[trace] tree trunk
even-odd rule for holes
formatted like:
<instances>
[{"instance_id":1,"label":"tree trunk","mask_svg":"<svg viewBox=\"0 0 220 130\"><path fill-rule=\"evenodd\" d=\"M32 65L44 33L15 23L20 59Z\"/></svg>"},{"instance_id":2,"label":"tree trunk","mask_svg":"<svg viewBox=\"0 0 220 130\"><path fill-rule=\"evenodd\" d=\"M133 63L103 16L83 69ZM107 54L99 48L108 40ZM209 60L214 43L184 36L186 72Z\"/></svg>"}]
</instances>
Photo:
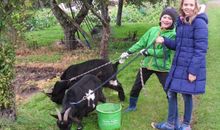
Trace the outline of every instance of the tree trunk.
<instances>
[{"instance_id":1,"label":"tree trunk","mask_svg":"<svg viewBox=\"0 0 220 130\"><path fill-rule=\"evenodd\" d=\"M38 1L35 1L33 6L36 8L44 8L45 7L43 2L40 0L36 0Z\"/></svg>"},{"instance_id":2,"label":"tree trunk","mask_svg":"<svg viewBox=\"0 0 220 130\"><path fill-rule=\"evenodd\" d=\"M97 13L97 11L91 6L85 3L88 3L85 0L83 1L87 7L88 8L89 8L94 15L99 19L102 24L103 28L102 38L100 44L100 57L104 59L108 59L108 47L110 32L110 18L108 14L108 1L104 1L104 0L99 1L100 3L100 5L101 15Z\"/></svg>"},{"instance_id":3,"label":"tree trunk","mask_svg":"<svg viewBox=\"0 0 220 130\"><path fill-rule=\"evenodd\" d=\"M100 54L101 58L106 59L108 59L108 46L109 42L110 30L110 18L108 14L108 7L107 2L101 1L101 13L102 17L104 20L104 22L102 22L103 26L103 33L100 45Z\"/></svg>"},{"instance_id":4,"label":"tree trunk","mask_svg":"<svg viewBox=\"0 0 220 130\"><path fill-rule=\"evenodd\" d=\"M123 7L123 0L119 0L118 5L118 9L117 16L116 25L121 26L121 20Z\"/></svg>"},{"instance_id":5,"label":"tree trunk","mask_svg":"<svg viewBox=\"0 0 220 130\"><path fill-rule=\"evenodd\" d=\"M15 105L13 107L7 108L0 108L0 118L1 116L0 121L0 127L1 129L1 124L7 125L3 123L7 121L15 121L16 120L16 116Z\"/></svg>"},{"instance_id":6,"label":"tree trunk","mask_svg":"<svg viewBox=\"0 0 220 130\"><path fill-rule=\"evenodd\" d=\"M4 119L12 121L15 121L16 119L16 112L15 101L13 101L13 104L10 104L11 106L7 108L3 107L0 107L0 118L1 116L0 121L0 125L3 118ZM9 97L12 98L8 100L14 99L14 97ZM1 125L0 127L1 129Z\"/></svg>"},{"instance_id":7,"label":"tree trunk","mask_svg":"<svg viewBox=\"0 0 220 130\"><path fill-rule=\"evenodd\" d=\"M11 80L9 76L6 75L2 76L1 74L1 80L0 92L4 93L1 95L0 96L1 100L0 101L0 130L1 128L1 124L4 124L5 121L3 120L15 121L16 117L16 113L15 96L15 92L14 87L10 84L12 79ZM5 79L10 79L8 80L2 82L2 79L3 81ZM9 71L8 73L10 73Z\"/></svg>"},{"instance_id":8,"label":"tree trunk","mask_svg":"<svg viewBox=\"0 0 220 130\"><path fill-rule=\"evenodd\" d=\"M83 5L81 9L75 18L73 19L66 14L62 9L60 9L56 1L57 0L49 0L52 2L50 2L53 13L62 27L64 31L64 40L66 47L70 49L70 50L75 49L79 46L79 42L77 42L75 35L77 31L80 27L80 25L83 21L85 17L86 17L88 13L88 9ZM89 0L91 1L93 0Z\"/></svg>"},{"instance_id":9,"label":"tree trunk","mask_svg":"<svg viewBox=\"0 0 220 130\"><path fill-rule=\"evenodd\" d=\"M110 28L109 24L105 26L103 26L103 33L101 41L100 45L101 43L100 50L100 54L101 58L106 59L108 59L108 48L109 40L110 32Z\"/></svg>"},{"instance_id":10,"label":"tree trunk","mask_svg":"<svg viewBox=\"0 0 220 130\"><path fill-rule=\"evenodd\" d=\"M45 7L43 2L40 0L38 0L39 4L40 7L43 8Z\"/></svg>"},{"instance_id":11,"label":"tree trunk","mask_svg":"<svg viewBox=\"0 0 220 130\"><path fill-rule=\"evenodd\" d=\"M2 83L1 81L2 85L1 83L0 91L4 93L5 94L0 96L3 101L0 101L0 130L1 128L1 124L4 124L5 121L3 120L15 121L16 119L16 113L15 96L15 91L13 86L8 83L10 82L12 81L6 81L7 83ZM5 77L0 77L2 78L6 78L4 79L9 78L4 76ZM3 90L1 87L5 87Z\"/></svg>"}]
</instances>

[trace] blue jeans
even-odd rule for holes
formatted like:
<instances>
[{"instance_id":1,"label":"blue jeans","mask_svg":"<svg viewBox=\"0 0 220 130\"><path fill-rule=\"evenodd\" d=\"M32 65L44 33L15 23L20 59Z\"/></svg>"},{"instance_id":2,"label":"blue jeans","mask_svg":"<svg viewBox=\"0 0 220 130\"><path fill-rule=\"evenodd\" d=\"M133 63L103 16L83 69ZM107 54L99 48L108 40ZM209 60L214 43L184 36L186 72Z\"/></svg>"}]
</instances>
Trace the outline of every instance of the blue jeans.
<instances>
[{"instance_id":1,"label":"blue jeans","mask_svg":"<svg viewBox=\"0 0 220 130\"><path fill-rule=\"evenodd\" d=\"M175 126L176 120L178 117L178 110L177 97L177 93L175 92L168 91L167 96L168 94L168 117L167 122L171 124L174 124ZM183 123L187 125L189 125L191 120L193 105L192 95L188 94L182 94L182 95L184 102L184 112Z\"/></svg>"}]
</instances>

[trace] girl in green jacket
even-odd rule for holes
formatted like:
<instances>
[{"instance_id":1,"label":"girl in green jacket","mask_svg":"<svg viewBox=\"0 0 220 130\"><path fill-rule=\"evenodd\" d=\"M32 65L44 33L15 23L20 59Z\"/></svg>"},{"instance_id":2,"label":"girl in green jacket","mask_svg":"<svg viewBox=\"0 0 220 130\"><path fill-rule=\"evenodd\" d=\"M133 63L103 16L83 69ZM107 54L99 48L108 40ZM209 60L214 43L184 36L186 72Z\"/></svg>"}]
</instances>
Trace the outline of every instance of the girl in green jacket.
<instances>
[{"instance_id":1,"label":"girl in green jacket","mask_svg":"<svg viewBox=\"0 0 220 130\"><path fill-rule=\"evenodd\" d=\"M156 45L155 40L159 35L173 39L175 38L175 28L174 30L177 13L174 8L166 8L162 13L160 19L159 26L153 27L148 30L141 38L138 42L128 49L128 51L121 54L121 59L125 59L126 58L131 54L138 51L145 56L144 60L143 61L142 67L138 73L134 84L131 90L130 95L130 100L128 108L126 110L127 112L136 110L136 105L138 98L140 92L143 86L141 85L143 84L147 81L152 74L155 73L163 87L164 87L167 75L171 66L172 58L172 51L162 44L157 44Z\"/></svg>"}]
</instances>

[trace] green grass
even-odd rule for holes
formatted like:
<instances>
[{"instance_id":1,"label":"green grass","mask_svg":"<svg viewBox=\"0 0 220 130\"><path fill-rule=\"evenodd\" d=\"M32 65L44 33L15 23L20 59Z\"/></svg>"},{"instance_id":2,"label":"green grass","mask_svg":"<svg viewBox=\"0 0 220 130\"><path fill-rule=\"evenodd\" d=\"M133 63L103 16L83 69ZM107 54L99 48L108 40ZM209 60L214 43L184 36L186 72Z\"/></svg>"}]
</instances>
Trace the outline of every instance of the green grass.
<instances>
[{"instance_id":1,"label":"green grass","mask_svg":"<svg viewBox=\"0 0 220 130\"><path fill-rule=\"evenodd\" d=\"M35 48L45 46L49 46L56 41L60 41L59 40L64 38L63 32L60 26L58 25L42 30L30 32L26 32L24 36L25 36L25 38L30 49L31 48ZM134 24L124 24L120 27L113 25L111 29L111 37L114 37L114 38L119 39L119 43L118 41L112 41L112 39L110 37L110 43L119 44L121 43L121 41L120 39L126 38L128 36L129 32L132 33L135 31L137 31L137 39L145 32L146 32L148 28L152 26L146 23L136 23ZM94 44L94 41L89 38L90 39L90 43ZM83 41L85 40L80 34L80 36ZM119 45L118 48L122 48L120 47L125 45ZM85 31L88 31L88 29L84 27ZM126 41L125 43L127 43ZM110 45L111 48L111 44Z\"/></svg>"},{"instance_id":2,"label":"green grass","mask_svg":"<svg viewBox=\"0 0 220 130\"><path fill-rule=\"evenodd\" d=\"M129 32L131 32L131 33L135 31L137 31L137 36L139 37L143 35L151 26L154 26L147 23L123 23L122 26L118 27L120 26L112 26L112 37L117 38L124 38L128 36Z\"/></svg>"},{"instance_id":3,"label":"green grass","mask_svg":"<svg viewBox=\"0 0 220 130\"><path fill-rule=\"evenodd\" d=\"M208 11L209 21L209 46L207 58L207 87L206 85L207 90L205 95L200 96L200 100L196 109L197 123L195 126L195 129L201 130L216 130L220 129L220 124L216 122L220 122L220 95L220 87L219 89L220 84L219 80L220 74L220 56L219 58L220 53L220 49L219 42L220 42L219 31L220 24L218 18L219 15L220 17L220 12L219 8L220 6L216 7L210 7Z\"/></svg>"},{"instance_id":4,"label":"green grass","mask_svg":"<svg viewBox=\"0 0 220 130\"><path fill-rule=\"evenodd\" d=\"M208 14L210 23L209 24L209 48L207 58L207 89L206 94L198 96L197 101L194 107L193 123L193 130L216 130L220 129L220 124L217 122L220 122L220 95L219 83L220 71L220 59L219 54L220 46L218 45L220 41L219 35L219 28L220 24L217 16L220 16L220 10L217 8L209 8ZM121 130L151 130L150 123L153 121L161 121L166 120L167 114L167 104L166 97L158 80L155 75L153 75L146 84L145 89L141 92L138 103L138 109L136 112L128 113L122 113L122 126ZM13 130L57 130L56 121L50 115L51 113L55 114L55 108L60 107L51 102L45 95L38 93L27 101L23 103L17 107L17 121L14 123L9 125L6 129ZM118 77L122 84L125 90L126 96L127 97L126 101L121 103L124 110L128 105L128 101L129 93L134 81L137 72L140 66L139 65L143 57L140 57L131 64L124 70L118 75ZM113 26L113 30L112 37L123 38L128 35L127 34L129 30L138 30L138 36L141 36L147 29L150 25L141 24L137 24L133 25L127 24L120 27ZM98 130L97 121L97 116L96 112L92 112L89 116L84 118L83 123L85 127L84 130ZM48 29L47 34L45 29L40 32L32 32L33 37L35 37L37 41L42 41L38 39L42 39L44 44L50 43L44 39L50 39L45 37L53 34L60 34L60 30L54 30L58 27L54 27L54 29ZM123 47L123 49L115 48L111 47L111 59L115 59L133 43L126 45L120 45L124 43L120 41L121 42L116 43L112 42L111 44L115 44ZM117 96L117 93L111 90L105 89L104 91L106 95L108 102L119 103ZM44 55L41 55L37 58L31 58L27 60L35 59L32 61L46 62L43 60L36 60ZM183 112L182 99L179 97L181 111L180 109L181 116ZM59 39L59 35L54 37L54 39ZM51 55L47 62L53 62L53 60L50 61ZM75 130L75 125L71 128ZM55 61L60 58L55 58L54 57ZM127 63L132 57L125 62ZM119 68L123 66L124 65L120 65Z\"/></svg>"},{"instance_id":5,"label":"green grass","mask_svg":"<svg viewBox=\"0 0 220 130\"><path fill-rule=\"evenodd\" d=\"M36 63L37 62L49 63L53 63L57 62L61 59L62 55L59 53L55 53L53 54L45 54L31 55L24 57L17 57L16 62L17 64L21 63L34 62Z\"/></svg>"},{"instance_id":6,"label":"green grass","mask_svg":"<svg viewBox=\"0 0 220 130\"><path fill-rule=\"evenodd\" d=\"M10 126L11 129L26 129L24 130L33 129L33 130L44 129L51 130L56 129L56 120L50 116L50 112L56 114L55 107L60 107L51 102L45 95L40 93L29 99L26 103L22 103L18 108L18 117L16 123ZM112 29L113 30L112 37L120 39L127 37L129 30L130 32L138 30L137 35L138 33L138 38L152 25L148 25L144 23L140 23L135 25L131 24L126 24L121 27L113 26ZM46 30L37 31L26 33L27 36L33 36L29 40L29 42L34 40L37 44L42 42L41 46L49 46L52 41L53 34L57 34L61 33L58 27L53 27ZM60 60L61 56L58 52L54 54L45 54L31 55L24 57L17 57L17 63L28 62L36 62L47 63L56 62ZM123 73L119 74L119 78L124 86L127 96L133 83L137 70L140 67L136 65L140 62L141 58L131 64L132 67L128 69L124 69L125 73L130 73L126 76L130 79L128 83L124 78ZM85 125L85 130L98 130L97 119L97 115L94 111L88 118L84 118L83 122ZM118 103L117 93L109 89L105 89L103 93L106 93L108 102ZM123 42L117 42L112 41L110 49L114 49L113 46L118 46L119 52L115 53L111 53L111 57L114 58L118 57L120 53L120 46L125 50L134 43L129 44L123 48ZM126 122L121 122L126 125L128 120L129 122L130 115L123 115L122 119ZM122 103L123 108L127 106L127 102ZM58 39L60 35L56 35L53 39ZM157 82L159 90L157 91L163 90ZM145 107L140 107L144 109L140 110L144 112ZM140 97L140 101L144 99L144 97ZM75 124L72 128L75 129ZM155 84L152 81L151 84ZM153 102L150 99L149 102ZM144 125L140 127L144 128Z\"/></svg>"},{"instance_id":7,"label":"green grass","mask_svg":"<svg viewBox=\"0 0 220 130\"><path fill-rule=\"evenodd\" d=\"M30 32L25 33L25 39L26 39L28 44L30 47L35 45L40 47L43 46L49 46L54 42L59 40L63 38L64 36L63 32L60 26L57 25L43 30L42 30Z\"/></svg>"},{"instance_id":8,"label":"green grass","mask_svg":"<svg viewBox=\"0 0 220 130\"><path fill-rule=\"evenodd\" d=\"M137 30L137 40L153 25L150 25L146 23L139 23L131 24L125 23L120 27L113 25L111 30L111 36L109 45L109 49L115 51L110 51L110 55L111 54L116 54L117 57L122 51L124 51L137 41L124 41L122 39L127 37L130 31L132 33ZM25 33L25 38L26 36L28 46L31 48L36 49L43 46L50 47L52 43L59 40L63 38L63 33L61 28L57 25L47 29L38 31L28 32ZM47 63L52 62L56 62L61 59L61 55L57 53L56 53L52 55L44 54L35 55L31 55L24 57L18 57L17 60L18 63L25 62L45 62ZM91 44L94 41L90 41ZM114 55L112 56L115 57Z\"/></svg>"},{"instance_id":9,"label":"green grass","mask_svg":"<svg viewBox=\"0 0 220 130\"><path fill-rule=\"evenodd\" d=\"M52 130L56 127L54 126L55 122L51 116L49 115L55 113L55 108L58 107L49 100L44 94L38 93L38 94L34 96L27 102L20 106L19 106L17 114L19 115L17 119L15 127L11 129L20 130L38 130L42 129L47 130Z\"/></svg>"},{"instance_id":10,"label":"green grass","mask_svg":"<svg viewBox=\"0 0 220 130\"><path fill-rule=\"evenodd\" d=\"M126 23L121 26L122 27L116 26L112 26L111 36L109 46L110 50L115 50L111 53L115 53L116 50L121 51L119 52L124 51L134 44L136 41L124 40L122 39L126 39L128 36L130 32L131 36L135 31L137 33L136 40L138 40L149 28L153 26L152 24L142 23L136 23L132 24L130 23Z\"/></svg>"},{"instance_id":11,"label":"green grass","mask_svg":"<svg viewBox=\"0 0 220 130\"><path fill-rule=\"evenodd\" d=\"M158 80L154 74L147 84L146 87L141 93L138 104L138 111L133 113L122 113L122 130L130 130L137 129L135 130L150 129L150 122L160 120L165 120L166 115L166 111L164 111L167 107L165 95L160 84ZM56 114L55 109L60 107L51 102L44 94L38 93L27 101L18 107L18 117L16 123L10 128L14 130L30 130L28 129L37 130L43 129L46 130L52 130L56 129L56 122L54 118L50 116L51 113ZM126 93L127 99L131 88L135 78L136 73L139 68L138 64L142 58L139 58L128 67L119 74L118 78L122 83L124 87ZM85 130L98 130L97 120L98 121L96 112L92 112L89 116L84 118L83 123L85 127ZM105 89L104 92L107 98L107 102L119 103L116 92L109 89ZM126 98L126 102L122 102L123 109L128 106L128 101ZM76 129L74 124L72 129Z\"/></svg>"}]
</instances>

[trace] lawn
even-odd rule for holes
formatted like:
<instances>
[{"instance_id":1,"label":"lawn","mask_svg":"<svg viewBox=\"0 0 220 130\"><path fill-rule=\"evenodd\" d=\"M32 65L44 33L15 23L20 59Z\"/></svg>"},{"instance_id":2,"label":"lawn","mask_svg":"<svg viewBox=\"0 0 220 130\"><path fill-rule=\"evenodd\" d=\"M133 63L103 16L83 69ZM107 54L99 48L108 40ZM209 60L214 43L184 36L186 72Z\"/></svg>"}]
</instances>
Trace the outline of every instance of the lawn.
<instances>
[{"instance_id":1,"label":"lawn","mask_svg":"<svg viewBox=\"0 0 220 130\"><path fill-rule=\"evenodd\" d=\"M219 20L220 12L219 7L211 5L208 10L209 22L209 46L207 58L207 89L206 94L195 97L193 120L193 130L216 130L220 129L220 95L220 84L219 80L220 74L220 46L218 45L220 41L220 37L215 34L219 34L219 29L220 25ZM154 74L145 86L140 95L137 107L138 107L137 111L130 113L126 113L122 112L122 125L121 130L151 130L150 123L153 121L161 121L166 120L167 110L167 104L166 97L158 80ZM9 124L6 129L13 130L57 130L55 119L49 114L55 114L55 108L61 108L52 102L42 93L37 93L17 106L17 119L15 123ZM108 102L121 103L124 110L128 105L128 101L129 93L135 78L136 73L140 67L139 64L143 57L140 57L119 74L118 77L124 87L127 97L125 102L119 102L117 95L114 91L108 90L104 90ZM123 38L127 36L128 32L138 30L138 38L152 25L147 25L146 23L134 24L126 24L119 28L120 27L112 26L112 37ZM46 30L50 32L32 32L31 34L27 34L28 37L36 37L36 42L39 43L38 40L42 38L42 44L49 44L55 39L59 39L63 37L58 27L54 27ZM121 45L126 43L113 41L110 46L111 60L115 59L133 43L129 41L128 45ZM84 130L98 130L97 120L97 113L93 111L89 116L84 118L83 122L84 126ZM47 63L52 61L46 58L45 62L42 58L30 57L29 59L26 56L25 59L30 60ZM49 34L53 31L54 37L49 40L50 34L47 38L43 38L43 34ZM55 59L59 61L62 54L57 54ZM182 108L182 98L179 96L180 106ZM114 46L121 46L123 49L118 49ZM183 111L182 109L180 111L180 115L182 115ZM71 128L75 130L75 125ZM19 57L20 62L23 60ZM123 66L123 64L119 66L119 68ZM128 62L132 57L127 60Z\"/></svg>"},{"instance_id":2,"label":"lawn","mask_svg":"<svg viewBox=\"0 0 220 130\"><path fill-rule=\"evenodd\" d=\"M216 17L220 16L220 9L219 11L220 4L218 7L211 5L210 6L208 11L209 21L209 46L207 58L207 91L205 95L200 96L200 98L198 104L195 109L196 117L197 120L194 128L197 130L216 130L220 129L220 123L219 125L220 119L220 95L220 87L219 89L220 84L219 80L220 74L220 56L219 58L220 53L220 49L219 42L220 42L219 31L220 24L218 18Z\"/></svg>"}]
</instances>

